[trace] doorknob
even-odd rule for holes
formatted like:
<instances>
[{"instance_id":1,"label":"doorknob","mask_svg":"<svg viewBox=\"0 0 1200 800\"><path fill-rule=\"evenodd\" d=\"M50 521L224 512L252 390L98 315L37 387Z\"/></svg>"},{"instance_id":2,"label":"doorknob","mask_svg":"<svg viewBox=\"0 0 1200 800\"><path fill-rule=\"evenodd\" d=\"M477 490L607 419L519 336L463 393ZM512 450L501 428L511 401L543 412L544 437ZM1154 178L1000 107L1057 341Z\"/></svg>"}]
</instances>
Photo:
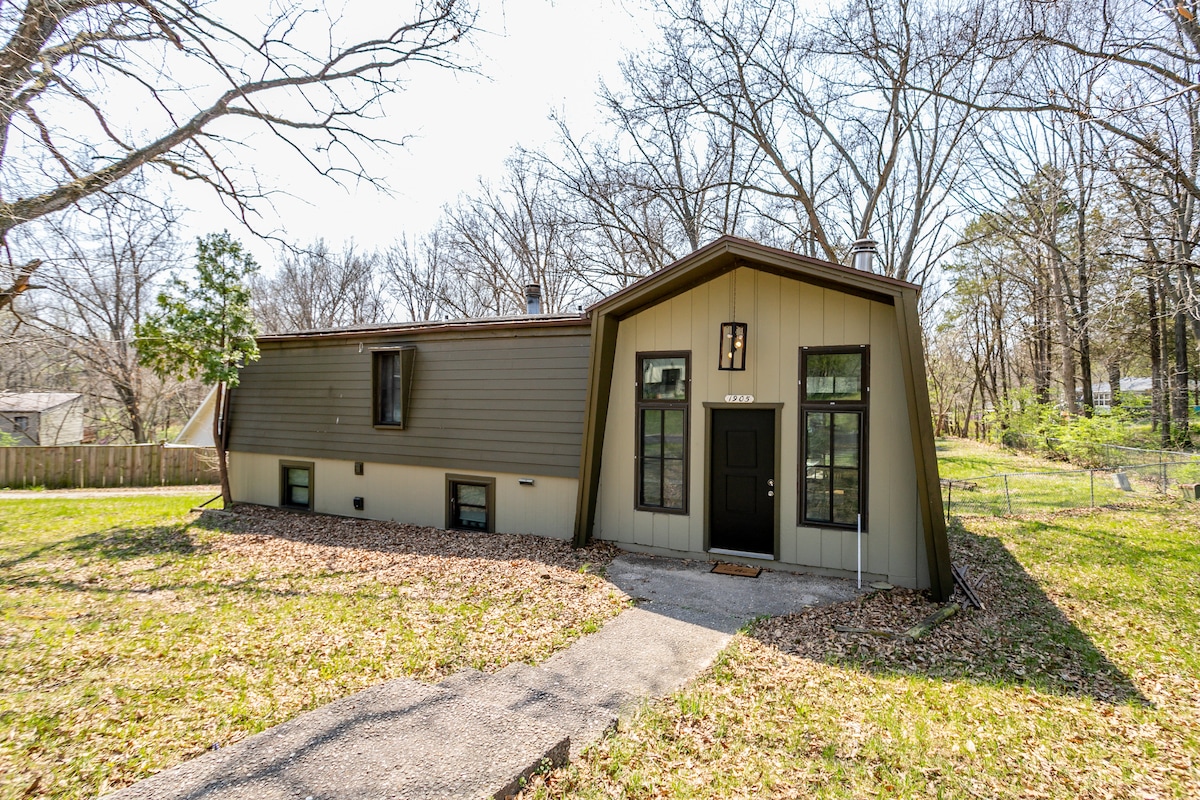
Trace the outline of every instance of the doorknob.
<instances>
[{"instance_id":1,"label":"doorknob","mask_svg":"<svg viewBox=\"0 0 1200 800\"><path fill-rule=\"evenodd\" d=\"M774 486L774 480L772 479L768 479L767 484L770 488Z\"/></svg>"},{"instance_id":2,"label":"doorknob","mask_svg":"<svg viewBox=\"0 0 1200 800\"><path fill-rule=\"evenodd\" d=\"M774 494L773 490L767 492L769 498L774 496Z\"/></svg>"}]
</instances>

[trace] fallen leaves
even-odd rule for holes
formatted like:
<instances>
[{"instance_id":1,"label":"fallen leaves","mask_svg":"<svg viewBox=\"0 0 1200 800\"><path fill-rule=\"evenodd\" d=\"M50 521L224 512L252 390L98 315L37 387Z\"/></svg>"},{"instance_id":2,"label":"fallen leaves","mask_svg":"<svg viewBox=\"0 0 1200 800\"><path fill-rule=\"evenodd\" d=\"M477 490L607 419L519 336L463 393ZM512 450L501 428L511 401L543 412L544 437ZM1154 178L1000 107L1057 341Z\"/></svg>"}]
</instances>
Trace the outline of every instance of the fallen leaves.
<instances>
[{"instance_id":1,"label":"fallen leaves","mask_svg":"<svg viewBox=\"0 0 1200 800\"><path fill-rule=\"evenodd\" d=\"M735 796L751 785L764 797L1194 798L1200 796L1200 680L1193 632L1200 617L1200 593L1193 577L1200 568L1200 550L1192 543L1200 514L1165 503L1159 507L1051 515L1039 520L971 520L972 530L952 529L952 557L962 564L987 610L966 608L917 642L836 630L834 626L901 633L938 607L919 592L900 589L870 593L852 601L762 621L730 646L706 675L668 701L652 703L574 765L538 779L526 798L705 798ZM1152 560L1157 573L1144 585L1146 574L1134 559Z\"/></svg>"},{"instance_id":2,"label":"fallen leaves","mask_svg":"<svg viewBox=\"0 0 1200 800\"><path fill-rule=\"evenodd\" d=\"M627 607L628 599L600 576L616 550L600 545L575 551L568 542L537 537L463 533L241 506L234 516L187 514L194 501L104 500L75 500L67 514L36 517L51 501L1 507L0 576L0 797L93 797L216 746L222 746L361 688L400 675L434 681L466 666L493 671L515 661L538 662Z\"/></svg>"}]
</instances>

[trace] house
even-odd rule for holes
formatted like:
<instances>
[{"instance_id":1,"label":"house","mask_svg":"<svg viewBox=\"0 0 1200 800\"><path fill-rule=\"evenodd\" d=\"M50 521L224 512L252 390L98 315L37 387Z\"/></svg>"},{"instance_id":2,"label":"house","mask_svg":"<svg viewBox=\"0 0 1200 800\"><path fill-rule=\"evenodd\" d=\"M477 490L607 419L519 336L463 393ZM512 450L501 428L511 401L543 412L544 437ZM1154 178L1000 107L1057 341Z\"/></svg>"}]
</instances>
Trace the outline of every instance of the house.
<instances>
[{"instance_id":1,"label":"house","mask_svg":"<svg viewBox=\"0 0 1200 800\"><path fill-rule=\"evenodd\" d=\"M233 495L239 501L443 527L613 541L628 550L691 558L713 558L849 576L861 568L864 577L949 596L952 584L917 313L917 287L897 280L725 236L576 315L531 314L508 318L399 324L263 336L260 361L245 367L233 396L226 431Z\"/></svg>"},{"instance_id":2,"label":"house","mask_svg":"<svg viewBox=\"0 0 1200 800\"><path fill-rule=\"evenodd\" d=\"M36 446L79 445L83 437L83 404L82 395L75 393L53 392L32 392L18 393L0 392L0 433L7 434L14 438L17 445Z\"/></svg>"},{"instance_id":3,"label":"house","mask_svg":"<svg viewBox=\"0 0 1200 800\"><path fill-rule=\"evenodd\" d=\"M1127 403L1133 398L1150 398L1153 393L1153 379L1149 377L1122 377L1118 384L1120 396ZM1092 384L1094 407L1097 411L1111 411L1112 403L1111 385L1107 380ZM1200 381L1188 380L1188 392L1194 397L1200 398ZM1197 399L1197 409L1200 410L1200 399Z\"/></svg>"},{"instance_id":4,"label":"house","mask_svg":"<svg viewBox=\"0 0 1200 800\"><path fill-rule=\"evenodd\" d=\"M216 388L212 387L206 395L197 409L169 446L215 447L215 443L213 431L213 426L216 402Z\"/></svg>"}]
</instances>

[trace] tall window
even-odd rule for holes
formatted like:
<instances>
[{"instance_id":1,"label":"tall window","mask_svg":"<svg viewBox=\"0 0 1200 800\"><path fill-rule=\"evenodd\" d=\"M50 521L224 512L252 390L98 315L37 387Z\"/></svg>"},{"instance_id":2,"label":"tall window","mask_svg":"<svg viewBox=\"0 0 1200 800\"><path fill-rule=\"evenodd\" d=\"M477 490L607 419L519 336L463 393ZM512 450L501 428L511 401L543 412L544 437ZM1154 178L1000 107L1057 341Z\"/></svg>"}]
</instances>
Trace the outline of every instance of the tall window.
<instances>
[{"instance_id":1,"label":"tall window","mask_svg":"<svg viewBox=\"0 0 1200 800\"><path fill-rule=\"evenodd\" d=\"M687 475L688 410L690 379L690 354L685 352L673 353L644 353L638 355L637 399L638 431L637 450L637 508L644 510L674 513L687 513L686 479Z\"/></svg>"},{"instance_id":2,"label":"tall window","mask_svg":"<svg viewBox=\"0 0 1200 800\"><path fill-rule=\"evenodd\" d=\"M407 422L410 391L415 360L415 348L406 348L383 350L373 353L374 384L373 417L375 426L403 428Z\"/></svg>"},{"instance_id":3,"label":"tall window","mask_svg":"<svg viewBox=\"0 0 1200 800\"><path fill-rule=\"evenodd\" d=\"M856 527L861 513L863 529L866 530L866 434L869 400L869 352L866 346L845 348L802 348L800 354L801 450L804 460L801 470L803 477L800 524L850 528Z\"/></svg>"}]
</instances>

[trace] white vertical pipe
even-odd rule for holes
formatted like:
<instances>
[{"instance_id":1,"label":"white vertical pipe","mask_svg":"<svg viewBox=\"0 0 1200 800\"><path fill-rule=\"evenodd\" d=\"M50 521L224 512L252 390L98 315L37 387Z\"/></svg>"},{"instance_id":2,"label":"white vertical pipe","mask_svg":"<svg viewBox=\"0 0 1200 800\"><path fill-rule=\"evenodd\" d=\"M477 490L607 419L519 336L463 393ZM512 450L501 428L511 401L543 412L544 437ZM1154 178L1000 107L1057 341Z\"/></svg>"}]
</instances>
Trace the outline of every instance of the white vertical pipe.
<instances>
[{"instance_id":1,"label":"white vertical pipe","mask_svg":"<svg viewBox=\"0 0 1200 800\"><path fill-rule=\"evenodd\" d=\"M857 516L857 568L858 588L861 589L861 573L862 565L861 558L862 554L861 549L861 512Z\"/></svg>"}]
</instances>

